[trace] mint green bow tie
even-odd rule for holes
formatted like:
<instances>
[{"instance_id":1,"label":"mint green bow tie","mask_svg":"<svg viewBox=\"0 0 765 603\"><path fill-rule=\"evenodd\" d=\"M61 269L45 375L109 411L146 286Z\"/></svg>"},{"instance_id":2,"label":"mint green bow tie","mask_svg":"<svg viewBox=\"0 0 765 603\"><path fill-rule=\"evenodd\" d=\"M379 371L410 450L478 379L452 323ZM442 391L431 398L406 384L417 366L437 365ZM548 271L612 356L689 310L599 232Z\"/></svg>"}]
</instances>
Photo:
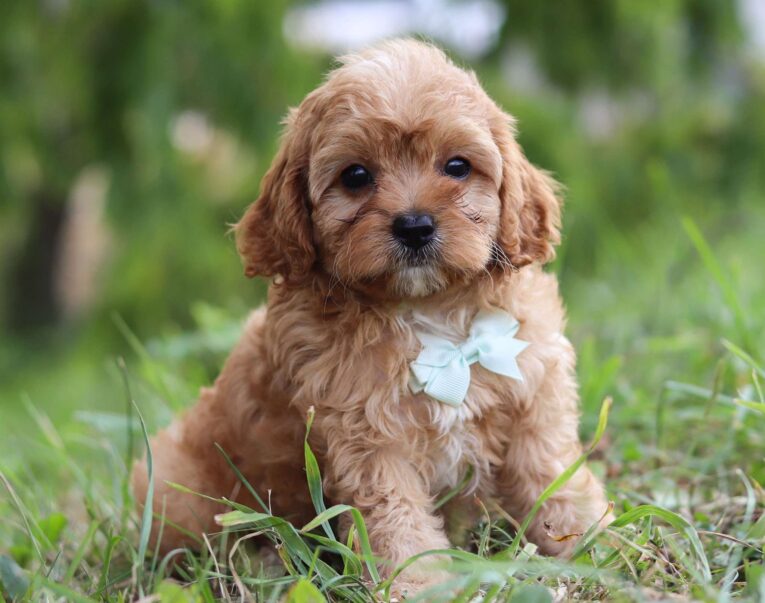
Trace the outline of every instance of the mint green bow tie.
<instances>
[{"instance_id":1,"label":"mint green bow tie","mask_svg":"<svg viewBox=\"0 0 765 603\"><path fill-rule=\"evenodd\" d=\"M450 405L457 406L463 402L470 384L470 365L477 362L487 370L521 381L522 376L515 357L530 344L514 337L520 327L518 321L506 312L499 310L478 312L467 339L459 346L442 337L428 333L416 333L423 347L417 359L410 364L410 388L413 393L424 392L433 398Z\"/></svg>"}]
</instances>

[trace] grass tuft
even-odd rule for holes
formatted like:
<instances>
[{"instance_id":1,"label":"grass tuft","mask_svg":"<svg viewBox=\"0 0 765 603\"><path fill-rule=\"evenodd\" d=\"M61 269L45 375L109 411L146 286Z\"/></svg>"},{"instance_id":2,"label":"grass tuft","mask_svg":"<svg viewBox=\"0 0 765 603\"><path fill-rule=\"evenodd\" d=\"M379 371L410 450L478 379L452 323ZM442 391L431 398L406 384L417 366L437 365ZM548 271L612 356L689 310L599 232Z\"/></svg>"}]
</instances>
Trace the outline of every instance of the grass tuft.
<instances>
[{"instance_id":1,"label":"grass tuft","mask_svg":"<svg viewBox=\"0 0 765 603\"><path fill-rule=\"evenodd\" d=\"M314 415L308 415L304 449L307 481L317 516L301 527L273 515L223 449L218 450L257 503L254 510L224 499L213 499L231 509L217 518L221 531L203 536L198 555L181 548L162 556L150 548L152 487L140 514L129 490L129 469L141 442L146 447L150 484L154 477L148 434L194 397L195 388L210 377L196 362L201 335L185 333L161 344L143 345L118 318L117 322L136 352L129 372L123 360L109 367L115 385L125 390L123 411L80 411L69 422L55 421L28 398L21 398L33 428L7 435L22 454L0 457L0 591L7 601L215 601L298 602L347 601L362 603L390 600L391 580L416 560L428 556L448 566L449 579L412 600L488 601L645 600L765 601L765 404L760 321L749 311L732 278L693 222L685 219L684 226L706 272L697 276L700 293L713 282L726 307L709 310L707 331L680 328L677 337L656 338L642 333L639 321L630 324L635 343L618 355L582 333L580 373L584 411L583 431L590 441L580 457L546 488L527 517L514 520L489 500L476 500L482 518L475 524L450 526L460 547L421 554L392 569L387 580L379 575L363 516L350 505L325 506L320 468L309 444ZM605 529L592 526L580 539L569 562L544 558L524 536L533 515L586 462L605 478L617 520ZM459 486L441 496L438 507L459 496L470 475ZM227 338L239 321L218 325ZM351 528L341 537L337 522L342 519ZM606 324L599 333L606 337L613 325ZM675 315L681 320L686 309L678 308ZM210 363L218 367L222 352ZM605 399L598 413L593 405ZM205 337L222 338L205 330Z\"/></svg>"}]
</instances>

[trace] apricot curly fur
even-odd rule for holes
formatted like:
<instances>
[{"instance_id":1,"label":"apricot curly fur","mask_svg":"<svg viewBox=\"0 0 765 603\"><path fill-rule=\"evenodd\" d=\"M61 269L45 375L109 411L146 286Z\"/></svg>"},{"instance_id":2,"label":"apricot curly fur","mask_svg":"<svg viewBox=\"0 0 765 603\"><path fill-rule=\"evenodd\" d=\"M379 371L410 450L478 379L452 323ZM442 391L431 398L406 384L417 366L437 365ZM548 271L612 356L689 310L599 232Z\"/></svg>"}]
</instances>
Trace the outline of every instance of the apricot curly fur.
<instances>
[{"instance_id":1,"label":"apricot curly fur","mask_svg":"<svg viewBox=\"0 0 765 603\"><path fill-rule=\"evenodd\" d=\"M263 183L261 197L247 211L235 231L247 275L281 276L271 286L266 307L255 311L214 386L203 391L199 402L153 439L156 490L155 510L190 532L213 531L216 503L171 489L169 480L214 497L228 496L249 505L255 504L213 446L218 442L277 513L300 523L314 516L304 477L302 445L306 413L312 405L317 412L311 442L320 462L329 500L356 505L364 514L383 573L416 553L450 546L441 517L433 508L439 494L459 483L470 465L475 469L469 491L496 498L513 517L522 519L544 488L581 454L574 350L563 334L565 320L555 277L542 271L559 239L560 207L558 188L550 176L530 165L514 138L513 121L483 91L474 75L457 67L436 47L409 40L396 40L341 59L341 64L288 118L282 145ZM420 351L415 329L426 329L458 340L466 335L477 311L501 307L520 321L518 337L531 343L518 358L524 381L508 379L473 365L469 395L460 407L449 406L408 390L409 363ZM580 533L602 518L607 505L601 485L585 466L542 507L527 536L546 553L565 556L575 542L557 540L549 535ZM436 223L435 241L414 260L391 234L392 219L411 210L430 214ZM369 168L375 182L362 190L348 191L338 177L346 166L359 163ZM440 578L417 563L399 578L398 592L413 592ZM463 181L446 176L441 167L454 155L468 159L473 170ZM144 500L147 484L145 463L138 463L132 480L137 500ZM161 545L163 551L191 541L181 532L166 527ZM449 505L472 504L468 496Z\"/></svg>"}]
</instances>

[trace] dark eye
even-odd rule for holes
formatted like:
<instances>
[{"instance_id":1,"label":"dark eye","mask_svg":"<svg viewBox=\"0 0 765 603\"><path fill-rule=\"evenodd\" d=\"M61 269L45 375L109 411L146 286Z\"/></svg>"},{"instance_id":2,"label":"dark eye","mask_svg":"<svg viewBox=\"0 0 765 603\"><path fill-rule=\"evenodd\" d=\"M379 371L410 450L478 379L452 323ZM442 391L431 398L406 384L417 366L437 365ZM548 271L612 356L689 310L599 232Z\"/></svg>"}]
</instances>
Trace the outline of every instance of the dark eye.
<instances>
[{"instance_id":1,"label":"dark eye","mask_svg":"<svg viewBox=\"0 0 765 603\"><path fill-rule=\"evenodd\" d=\"M470 164L467 160L460 157L454 157L447 161L443 169L445 174L456 179L463 179L468 176L471 170Z\"/></svg>"},{"instance_id":2,"label":"dark eye","mask_svg":"<svg viewBox=\"0 0 765 603\"><path fill-rule=\"evenodd\" d=\"M370 172L363 166L358 164L355 164L348 167L342 172L340 177L343 185L350 190L357 190L371 184L373 180Z\"/></svg>"}]
</instances>

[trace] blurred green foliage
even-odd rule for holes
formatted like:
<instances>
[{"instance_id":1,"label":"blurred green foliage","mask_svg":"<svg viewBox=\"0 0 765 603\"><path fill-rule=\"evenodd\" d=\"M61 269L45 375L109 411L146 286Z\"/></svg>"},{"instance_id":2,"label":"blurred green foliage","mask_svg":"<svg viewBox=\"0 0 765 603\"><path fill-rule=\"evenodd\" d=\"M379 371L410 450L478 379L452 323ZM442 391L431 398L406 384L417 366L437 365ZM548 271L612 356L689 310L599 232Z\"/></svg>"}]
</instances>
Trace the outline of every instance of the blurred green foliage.
<instances>
[{"instance_id":1,"label":"blurred green foliage","mask_svg":"<svg viewBox=\"0 0 765 603\"><path fill-rule=\"evenodd\" d=\"M283 36L284 2L133 0L6 0L0 24L0 418L16 416L25 395L58 418L84 407L114 408L118 403L103 364L130 348L114 314L139 337L166 351L175 345L194 350L195 364L178 371L189 387L180 404L192 397L195 386L213 377L225 349L192 333L239 316L263 298L264 284L245 281L227 230L257 193L258 182L276 148L280 117L319 82L332 57L289 47ZM581 371L587 417L606 391L618 393L625 421L652 422L644 403L660 398L663 381L671 377L704 382L711 380L722 337L732 339L757 356L756 343L763 333L761 263L765 253L765 178L762 143L765 138L765 67L746 44L737 2L710 0L572 0L565 2L505 0L507 19L495 49L474 67L490 93L518 119L520 140L531 160L551 171L567 186L564 239L556 266L571 315L571 333L582 354ZM95 169L107 181L104 218L109 244L100 264L93 299L77 314L64 313L55 284L61 256L61 234L78 180ZM688 215L708 239L745 312L738 322L681 224ZM527 57L533 77L523 80L517 57Z\"/></svg>"},{"instance_id":2,"label":"blurred green foliage","mask_svg":"<svg viewBox=\"0 0 765 603\"><path fill-rule=\"evenodd\" d=\"M89 165L104 167L109 176L108 221L117 246L105 274L97 312L115 309L145 334L174 319L187 324L188 302L199 295L201 284L213 301L225 301L237 285L237 264L224 240L227 222L233 222L247 202L255 196L257 181L274 149L279 120L286 107L317 82L324 62L297 54L285 47L279 26L283 10L278 3L218 2L177 3L119 0L107 2L7 2L0 22L2 95L0 99L0 127L3 133L2 166L2 218L4 327L16 330L50 325L58 319L56 303L37 307L50 292L51 272L57 240L42 240L36 222L60 220L77 176ZM217 146L198 156L188 156L173 146L170 134L175 119L185 110L201 111L215 128ZM219 166L215 155L228 152Z\"/></svg>"}]
</instances>

